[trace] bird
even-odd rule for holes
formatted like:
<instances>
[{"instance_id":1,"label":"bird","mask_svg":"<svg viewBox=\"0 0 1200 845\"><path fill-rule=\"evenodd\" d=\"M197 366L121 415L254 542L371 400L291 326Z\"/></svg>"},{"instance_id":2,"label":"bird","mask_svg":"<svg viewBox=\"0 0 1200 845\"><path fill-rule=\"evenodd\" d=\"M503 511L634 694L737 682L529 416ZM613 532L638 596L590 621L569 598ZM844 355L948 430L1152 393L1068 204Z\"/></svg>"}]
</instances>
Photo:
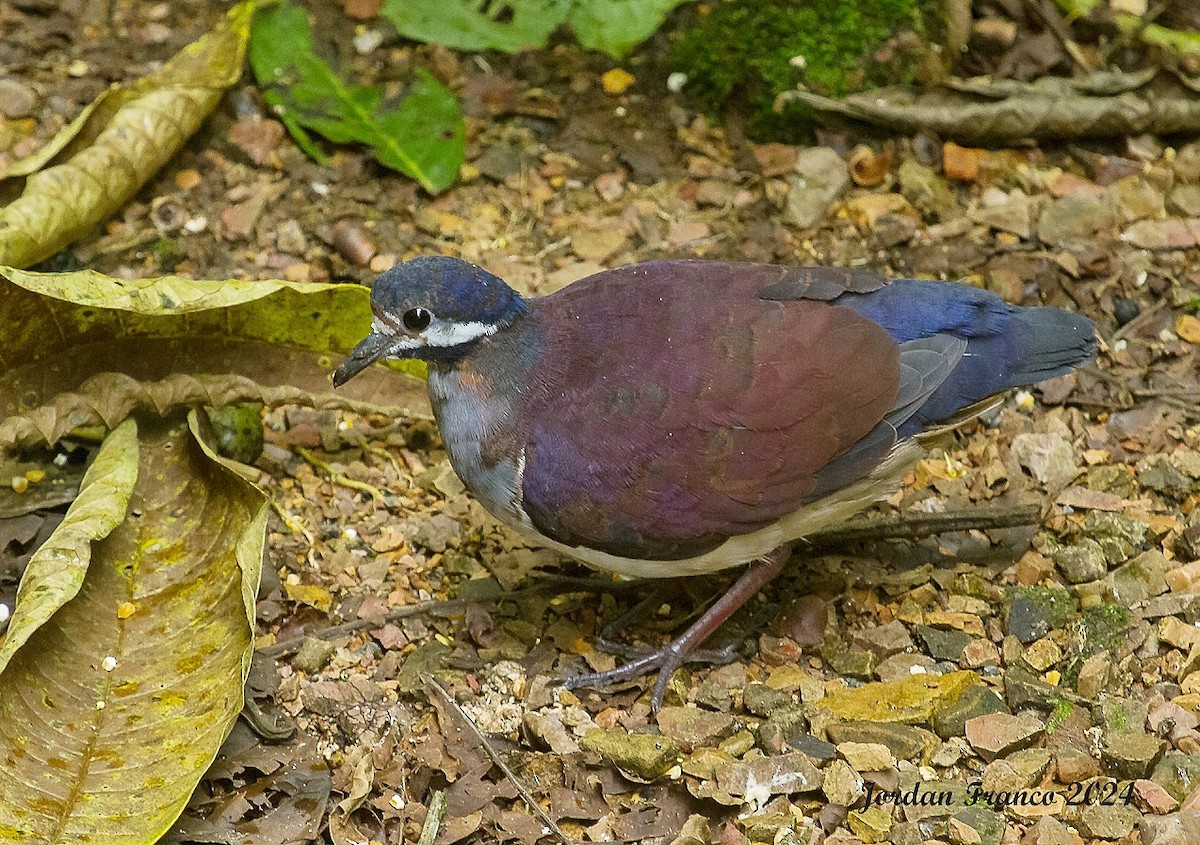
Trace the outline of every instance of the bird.
<instances>
[{"instance_id":1,"label":"bird","mask_svg":"<svg viewBox=\"0 0 1200 845\"><path fill-rule=\"evenodd\" d=\"M794 541L844 520L890 494L924 453L922 438L979 413L1007 391L1071 372L1094 356L1094 325L1087 317L1055 307L1011 305L992 292L959 282L885 277L867 270L686 259L655 260L597 272L544 297L524 298L495 274L453 256L420 256L393 266L371 285L372 329L332 375L337 387L379 360L416 359L427 362L429 399L451 464L472 495L499 520L545 546L597 569L639 579L677 578L745 566L728 591L671 643L608 671L565 679L570 688L619 683L657 672L650 704L661 706L671 675L730 616L787 566Z\"/></svg>"}]
</instances>

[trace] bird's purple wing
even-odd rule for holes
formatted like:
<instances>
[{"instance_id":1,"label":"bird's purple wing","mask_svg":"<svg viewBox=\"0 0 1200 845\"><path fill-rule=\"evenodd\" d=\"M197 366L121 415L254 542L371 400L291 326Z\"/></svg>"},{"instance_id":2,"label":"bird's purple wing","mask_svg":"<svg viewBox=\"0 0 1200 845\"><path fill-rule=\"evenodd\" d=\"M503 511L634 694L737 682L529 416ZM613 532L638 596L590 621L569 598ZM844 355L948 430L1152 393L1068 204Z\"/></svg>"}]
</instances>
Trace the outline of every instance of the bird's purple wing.
<instances>
[{"instance_id":1,"label":"bird's purple wing","mask_svg":"<svg viewBox=\"0 0 1200 845\"><path fill-rule=\"evenodd\" d=\"M606 273L537 302L542 318L541 374L525 400L532 404L522 484L524 508L538 529L559 541L632 557L668 559L696 555L732 536L756 530L794 511L829 482L830 465L838 478L862 477L880 461L895 440L885 418L913 395L912 378L904 378L900 347L883 328L849 309L828 303L842 293L881 286L883 280L868 274L748 265L659 262ZM788 297L762 295L783 289Z\"/></svg>"}]
</instances>

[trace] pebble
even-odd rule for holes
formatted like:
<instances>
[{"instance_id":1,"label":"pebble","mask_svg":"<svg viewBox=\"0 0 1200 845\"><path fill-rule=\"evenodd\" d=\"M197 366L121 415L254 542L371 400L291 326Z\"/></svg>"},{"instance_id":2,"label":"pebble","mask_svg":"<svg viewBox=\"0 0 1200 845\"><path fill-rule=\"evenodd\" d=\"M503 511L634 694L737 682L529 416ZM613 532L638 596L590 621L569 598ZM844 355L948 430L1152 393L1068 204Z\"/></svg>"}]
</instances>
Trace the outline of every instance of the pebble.
<instances>
[{"instance_id":1,"label":"pebble","mask_svg":"<svg viewBox=\"0 0 1200 845\"><path fill-rule=\"evenodd\" d=\"M846 806L851 806L864 794L864 782L860 775L846 762L842 760L833 760L824 770L823 792L830 803Z\"/></svg>"},{"instance_id":2,"label":"pebble","mask_svg":"<svg viewBox=\"0 0 1200 845\"><path fill-rule=\"evenodd\" d=\"M889 771L895 767L895 759L891 751L887 746L876 743L842 742L836 745L839 754L858 772L867 771Z\"/></svg>"},{"instance_id":3,"label":"pebble","mask_svg":"<svg viewBox=\"0 0 1200 845\"><path fill-rule=\"evenodd\" d=\"M28 84L17 78L6 77L0 79L0 115L10 119L18 119L27 117L31 115L37 103L37 94Z\"/></svg>"},{"instance_id":4,"label":"pebble","mask_svg":"<svg viewBox=\"0 0 1200 845\"><path fill-rule=\"evenodd\" d=\"M942 630L919 624L916 628L916 635L924 642L927 653L936 660L944 660L957 661L961 658L963 650L971 640L970 636L960 631L952 630Z\"/></svg>"},{"instance_id":5,"label":"pebble","mask_svg":"<svg viewBox=\"0 0 1200 845\"><path fill-rule=\"evenodd\" d=\"M1031 600L1023 596L1016 596L1011 603L1006 618L1005 631L1019 640L1023 644L1031 643L1048 633L1050 629L1050 625L1042 608Z\"/></svg>"},{"instance_id":6,"label":"pebble","mask_svg":"<svg viewBox=\"0 0 1200 845\"><path fill-rule=\"evenodd\" d=\"M858 631L851 634L851 642L856 646L871 652L880 658L886 658L892 655L912 649L914 644L906 626L898 620L894 620L886 624Z\"/></svg>"},{"instance_id":7,"label":"pebble","mask_svg":"<svg viewBox=\"0 0 1200 845\"><path fill-rule=\"evenodd\" d=\"M965 723L966 738L980 756L989 761L1030 745L1044 733L1044 725L1038 717L1028 713L1013 715L994 713L975 717Z\"/></svg>"},{"instance_id":8,"label":"pebble","mask_svg":"<svg viewBox=\"0 0 1200 845\"><path fill-rule=\"evenodd\" d=\"M686 753L700 746L712 746L733 733L737 724L732 715L688 706L669 706L661 709L657 717L659 728L663 735L675 741Z\"/></svg>"},{"instance_id":9,"label":"pebble","mask_svg":"<svg viewBox=\"0 0 1200 845\"><path fill-rule=\"evenodd\" d=\"M984 666L997 666L1000 662L1000 655L997 646L988 639L978 638L970 641L964 649L961 658L961 665L971 668L980 668Z\"/></svg>"},{"instance_id":10,"label":"pebble","mask_svg":"<svg viewBox=\"0 0 1200 845\"><path fill-rule=\"evenodd\" d=\"M1140 819L1140 813L1133 807L1119 803L1114 805L1095 804L1082 807L1074 821L1074 825L1083 836L1114 840L1120 839L1130 834Z\"/></svg>"},{"instance_id":11,"label":"pebble","mask_svg":"<svg viewBox=\"0 0 1200 845\"><path fill-rule=\"evenodd\" d=\"M1034 671L1043 672L1055 665L1063 658L1063 651L1056 642L1048 637L1044 637L1031 644L1024 650L1023 659Z\"/></svg>"},{"instance_id":12,"label":"pebble","mask_svg":"<svg viewBox=\"0 0 1200 845\"><path fill-rule=\"evenodd\" d=\"M785 220L792 225L804 228L813 226L822 220L830 204L842 194L851 184L848 166L831 147L810 147L799 151L794 168L795 175L789 179L789 191L785 213Z\"/></svg>"},{"instance_id":13,"label":"pebble","mask_svg":"<svg viewBox=\"0 0 1200 845\"><path fill-rule=\"evenodd\" d=\"M1168 751L1159 760L1150 776L1151 780L1163 787L1167 792L1179 801L1183 801L1200 783L1200 754L1190 754L1180 751Z\"/></svg>"},{"instance_id":14,"label":"pebble","mask_svg":"<svg viewBox=\"0 0 1200 845\"><path fill-rule=\"evenodd\" d=\"M1156 737L1143 733L1123 733L1106 739L1102 751L1102 757L1106 765L1106 773L1122 779L1135 779L1144 778L1163 751L1163 742Z\"/></svg>"},{"instance_id":15,"label":"pebble","mask_svg":"<svg viewBox=\"0 0 1200 845\"><path fill-rule=\"evenodd\" d=\"M1151 816L1144 816L1141 820L1139 827L1142 845L1194 845L1200 841L1200 817L1192 813L1184 813L1180 812L1161 817Z\"/></svg>"},{"instance_id":16,"label":"pebble","mask_svg":"<svg viewBox=\"0 0 1200 845\"><path fill-rule=\"evenodd\" d=\"M311 675L320 672L329 662L336 651L336 647L333 643L313 637L305 637L298 651L292 659L291 664L294 669L300 672Z\"/></svg>"},{"instance_id":17,"label":"pebble","mask_svg":"<svg viewBox=\"0 0 1200 845\"><path fill-rule=\"evenodd\" d=\"M1054 761L1057 779L1064 784L1081 783L1099 774L1100 770L1099 761L1083 749L1072 747L1058 748L1054 753Z\"/></svg>"},{"instance_id":18,"label":"pebble","mask_svg":"<svg viewBox=\"0 0 1200 845\"><path fill-rule=\"evenodd\" d=\"M1106 560L1103 551L1097 542L1089 538L1084 538L1075 545L1062 547L1053 552L1052 558L1068 583L1078 584L1097 580L1104 577L1108 571Z\"/></svg>"},{"instance_id":19,"label":"pebble","mask_svg":"<svg viewBox=\"0 0 1200 845\"><path fill-rule=\"evenodd\" d=\"M1078 845L1078 841L1064 824L1052 816L1042 816L1028 829L1020 841L1020 845Z\"/></svg>"},{"instance_id":20,"label":"pebble","mask_svg":"<svg viewBox=\"0 0 1200 845\"><path fill-rule=\"evenodd\" d=\"M978 716L994 713L1006 713L1007 709L1001 697L988 687L976 684L966 688L954 702L934 713L931 719L931 726L942 739L962 736L967 721Z\"/></svg>"},{"instance_id":21,"label":"pebble","mask_svg":"<svg viewBox=\"0 0 1200 845\"><path fill-rule=\"evenodd\" d=\"M909 760L919 758L927 761L941 745L939 738L931 732L917 727L899 724L858 721L831 723L826 729L827 738L836 744L846 743L879 744L887 747L895 758Z\"/></svg>"},{"instance_id":22,"label":"pebble","mask_svg":"<svg viewBox=\"0 0 1200 845\"><path fill-rule=\"evenodd\" d=\"M1173 811L1179 806L1179 802L1166 791L1163 787L1151 780L1145 779L1139 779L1134 782L1133 797L1133 804L1144 812L1160 815L1164 815Z\"/></svg>"}]
</instances>

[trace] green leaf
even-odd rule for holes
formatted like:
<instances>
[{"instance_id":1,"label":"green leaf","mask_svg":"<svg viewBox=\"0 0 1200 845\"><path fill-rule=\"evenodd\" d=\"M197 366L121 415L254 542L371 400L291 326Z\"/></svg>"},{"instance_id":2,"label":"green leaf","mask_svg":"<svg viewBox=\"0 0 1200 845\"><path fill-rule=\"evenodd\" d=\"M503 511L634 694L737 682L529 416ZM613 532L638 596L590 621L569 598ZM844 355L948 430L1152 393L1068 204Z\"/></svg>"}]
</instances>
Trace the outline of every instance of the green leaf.
<instances>
[{"instance_id":1,"label":"green leaf","mask_svg":"<svg viewBox=\"0 0 1200 845\"><path fill-rule=\"evenodd\" d=\"M380 12L393 23L402 36L419 41L438 44L463 51L496 50L512 53L525 49L545 47L553 31L566 20L571 10L572 0L438 0L434 2L415 2L411 0L385 0Z\"/></svg>"},{"instance_id":2,"label":"green leaf","mask_svg":"<svg viewBox=\"0 0 1200 845\"><path fill-rule=\"evenodd\" d=\"M173 422L128 422L105 440L96 464L136 479L128 500L128 517L103 538L90 541L90 559L69 564L86 571L81 589L18 647L0 678L0 816L0 842L78 843L88 841L124 845L147 845L157 840L175 821L238 716L253 643L253 597L260 574L268 509L263 494L210 458L180 417ZM77 533L90 516L77 503L54 534ZM80 495L95 500L89 485L106 485L105 473L97 468Z\"/></svg>"},{"instance_id":3,"label":"green leaf","mask_svg":"<svg viewBox=\"0 0 1200 845\"><path fill-rule=\"evenodd\" d=\"M411 0L385 0L381 13L390 20L404 37L466 51L495 50L512 53L525 49L545 47L556 28L565 23L570 25L583 47L602 51L614 58L621 58L658 28L670 11L688 0L441 0L437 2L415 2Z\"/></svg>"},{"instance_id":4,"label":"green leaf","mask_svg":"<svg viewBox=\"0 0 1200 845\"><path fill-rule=\"evenodd\" d=\"M656 31L671 10L690 0L574 0L569 23L579 41L584 47L601 51L614 58L621 58Z\"/></svg>"},{"instance_id":5,"label":"green leaf","mask_svg":"<svg viewBox=\"0 0 1200 845\"><path fill-rule=\"evenodd\" d=\"M395 108L384 103L381 87L348 84L314 53L308 17L303 9L286 4L258 12L252 28L249 51L251 65L260 84L267 87L266 96L303 149L311 153L315 148L305 130L311 130L336 143L361 143L370 147L379 162L418 181L429 193L437 193L453 183L464 156L465 132L461 111L452 92L423 70L418 70L406 97Z\"/></svg>"}]
</instances>

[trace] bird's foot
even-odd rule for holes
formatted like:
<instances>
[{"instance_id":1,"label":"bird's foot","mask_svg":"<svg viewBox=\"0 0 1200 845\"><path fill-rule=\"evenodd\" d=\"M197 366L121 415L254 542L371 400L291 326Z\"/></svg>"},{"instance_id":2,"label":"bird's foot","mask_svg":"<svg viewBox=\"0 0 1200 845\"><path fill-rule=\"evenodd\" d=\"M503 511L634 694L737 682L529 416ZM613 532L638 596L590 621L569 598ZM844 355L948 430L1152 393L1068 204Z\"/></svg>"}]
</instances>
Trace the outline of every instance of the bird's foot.
<instances>
[{"instance_id":1,"label":"bird's foot","mask_svg":"<svg viewBox=\"0 0 1200 845\"><path fill-rule=\"evenodd\" d=\"M670 679L676 669L691 658L684 642L686 633L662 648L649 651L641 656L611 670L574 676L562 679L561 684L568 689L577 689L585 687L604 686L632 681L657 670L657 675L651 698L651 707L655 712L661 708Z\"/></svg>"},{"instance_id":2,"label":"bird's foot","mask_svg":"<svg viewBox=\"0 0 1200 845\"><path fill-rule=\"evenodd\" d=\"M722 597L715 603L681 635L664 647L641 655L614 669L562 679L560 683L569 689L622 683L637 679L652 672L658 672L651 698L652 710L660 710L671 677L675 670L698 654L705 654L698 647L727 619L763 586L777 576L790 557L790 546L785 544L773 551L742 574ZM735 646L730 646L729 651L731 656Z\"/></svg>"}]
</instances>

